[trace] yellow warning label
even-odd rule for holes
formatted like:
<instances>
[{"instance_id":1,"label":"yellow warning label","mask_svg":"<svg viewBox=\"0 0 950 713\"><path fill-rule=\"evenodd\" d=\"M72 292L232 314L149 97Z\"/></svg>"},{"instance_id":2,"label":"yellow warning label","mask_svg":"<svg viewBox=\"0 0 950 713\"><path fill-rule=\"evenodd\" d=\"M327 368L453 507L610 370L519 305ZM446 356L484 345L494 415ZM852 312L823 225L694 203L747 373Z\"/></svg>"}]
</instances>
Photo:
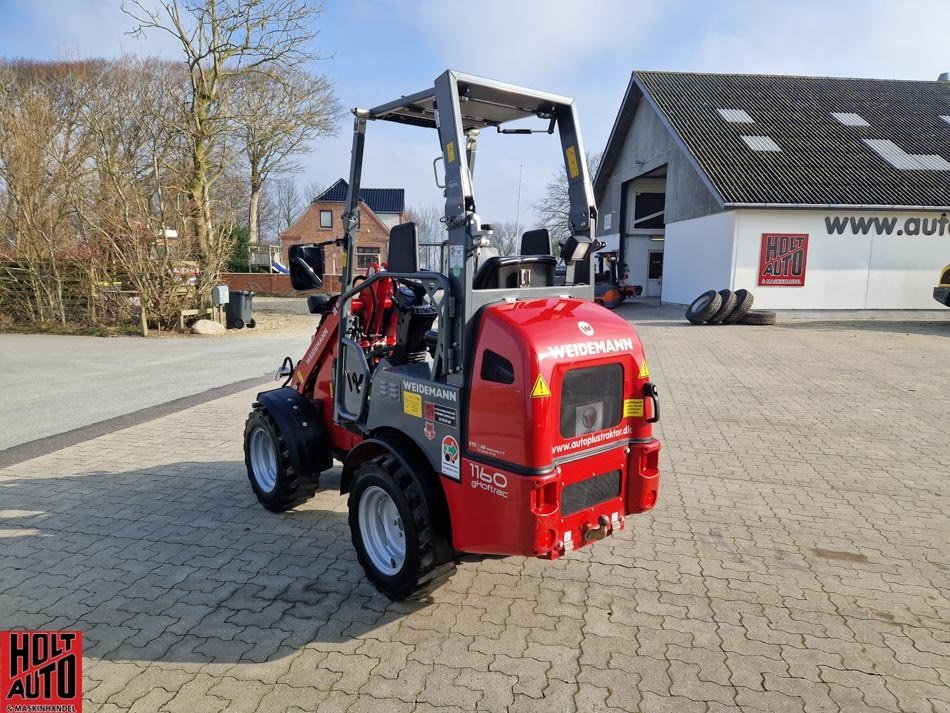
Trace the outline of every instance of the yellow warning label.
<instances>
[{"instance_id":1,"label":"yellow warning label","mask_svg":"<svg viewBox=\"0 0 950 713\"><path fill-rule=\"evenodd\" d=\"M404 390L403 395L404 414L420 418L422 417L422 395L405 391Z\"/></svg>"},{"instance_id":2,"label":"yellow warning label","mask_svg":"<svg viewBox=\"0 0 950 713\"><path fill-rule=\"evenodd\" d=\"M643 379L644 378L648 378L650 375L650 373L647 362L645 358L641 365L639 372L639 378Z\"/></svg>"},{"instance_id":3,"label":"yellow warning label","mask_svg":"<svg viewBox=\"0 0 950 713\"><path fill-rule=\"evenodd\" d=\"M456 154L454 142L448 142L446 146L446 150L447 158L448 162L453 163L456 159Z\"/></svg>"},{"instance_id":4,"label":"yellow warning label","mask_svg":"<svg viewBox=\"0 0 950 713\"><path fill-rule=\"evenodd\" d=\"M542 375L539 374L530 395L533 398L551 397L551 392L547 384Z\"/></svg>"},{"instance_id":5,"label":"yellow warning label","mask_svg":"<svg viewBox=\"0 0 950 713\"><path fill-rule=\"evenodd\" d=\"M625 399L623 403L623 414L625 418L630 417L642 417L644 412L644 406L643 399Z\"/></svg>"},{"instance_id":6,"label":"yellow warning label","mask_svg":"<svg viewBox=\"0 0 950 713\"><path fill-rule=\"evenodd\" d=\"M577 178L579 174L579 168L576 150L575 146L569 146L565 151L570 178Z\"/></svg>"}]
</instances>

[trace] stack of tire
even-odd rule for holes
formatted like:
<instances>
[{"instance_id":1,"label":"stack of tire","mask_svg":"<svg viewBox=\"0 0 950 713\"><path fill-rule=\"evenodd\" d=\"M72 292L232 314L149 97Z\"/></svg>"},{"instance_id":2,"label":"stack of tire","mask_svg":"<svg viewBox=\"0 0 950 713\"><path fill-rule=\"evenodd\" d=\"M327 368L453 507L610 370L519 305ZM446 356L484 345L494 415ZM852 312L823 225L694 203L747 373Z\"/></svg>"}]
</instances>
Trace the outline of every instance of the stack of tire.
<instances>
[{"instance_id":1,"label":"stack of tire","mask_svg":"<svg viewBox=\"0 0 950 713\"><path fill-rule=\"evenodd\" d=\"M754 301L753 295L745 289L733 290L725 289L719 291L711 290L702 294L693 301L686 312L686 319L693 325L713 324L773 325L776 321L776 312L751 309Z\"/></svg>"}]
</instances>

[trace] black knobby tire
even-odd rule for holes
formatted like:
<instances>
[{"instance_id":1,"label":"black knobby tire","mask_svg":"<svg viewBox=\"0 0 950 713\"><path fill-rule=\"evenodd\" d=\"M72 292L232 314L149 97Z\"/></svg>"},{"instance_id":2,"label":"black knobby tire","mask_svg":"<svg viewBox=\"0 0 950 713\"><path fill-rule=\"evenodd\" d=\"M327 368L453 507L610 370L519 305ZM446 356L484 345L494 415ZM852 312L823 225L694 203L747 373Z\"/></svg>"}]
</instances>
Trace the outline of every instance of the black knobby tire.
<instances>
[{"instance_id":1,"label":"black knobby tire","mask_svg":"<svg viewBox=\"0 0 950 713\"><path fill-rule=\"evenodd\" d=\"M772 311L758 310L754 310L747 313L741 320L741 324L748 325L774 325L776 322L776 313Z\"/></svg>"},{"instance_id":2,"label":"black knobby tire","mask_svg":"<svg viewBox=\"0 0 950 713\"><path fill-rule=\"evenodd\" d=\"M730 314L723 320L722 324L737 324L751 311L754 300L752 293L744 289L740 289L735 292L737 300L736 305Z\"/></svg>"},{"instance_id":3,"label":"black knobby tire","mask_svg":"<svg viewBox=\"0 0 950 713\"><path fill-rule=\"evenodd\" d=\"M722 303L719 309L707 320L707 324L721 324L726 317L730 315L737 303L736 293L729 289L719 290L719 294L722 299Z\"/></svg>"},{"instance_id":4,"label":"black knobby tire","mask_svg":"<svg viewBox=\"0 0 950 713\"><path fill-rule=\"evenodd\" d=\"M455 561L439 562L436 558L436 552L443 549L442 544L435 539L443 536L434 527L431 506L414 476L392 455L382 455L365 462L357 468L348 499L349 523L353 545L367 577L382 593L394 600L423 598L440 586L451 576L455 569ZM400 569L395 574L387 574L375 566L365 544L359 518L360 500L371 487L382 488L395 504L399 514L405 539L405 559Z\"/></svg>"},{"instance_id":5,"label":"black knobby tire","mask_svg":"<svg viewBox=\"0 0 950 713\"><path fill-rule=\"evenodd\" d=\"M275 421L265 408L258 406L251 411L246 423L244 441L245 460L248 476L257 499L267 509L276 512L282 512L305 502L315 495L318 485L318 478L300 474L291 462L289 448ZM254 435L260 429L272 440L276 460L276 474L274 486L268 489L262 485L261 479L255 476L251 442Z\"/></svg>"},{"instance_id":6,"label":"black knobby tire","mask_svg":"<svg viewBox=\"0 0 950 713\"><path fill-rule=\"evenodd\" d=\"M716 290L711 290L704 293L695 299L688 308L686 312L686 317L689 322L695 325L699 325L704 323L721 308L722 296Z\"/></svg>"}]
</instances>

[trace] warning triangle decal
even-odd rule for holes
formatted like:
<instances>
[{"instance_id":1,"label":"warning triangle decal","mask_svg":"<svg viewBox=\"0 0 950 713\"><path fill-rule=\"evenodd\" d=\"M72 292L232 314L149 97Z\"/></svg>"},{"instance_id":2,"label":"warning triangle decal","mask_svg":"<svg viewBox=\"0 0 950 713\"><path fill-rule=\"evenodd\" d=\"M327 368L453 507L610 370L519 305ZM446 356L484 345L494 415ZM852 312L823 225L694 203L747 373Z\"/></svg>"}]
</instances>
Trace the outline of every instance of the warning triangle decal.
<instances>
[{"instance_id":1,"label":"warning triangle decal","mask_svg":"<svg viewBox=\"0 0 950 713\"><path fill-rule=\"evenodd\" d=\"M641 365L639 373L639 378L649 378L650 373L646 359L645 358Z\"/></svg>"},{"instance_id":2,"label":"warning triangle decal","mask_svg":"<svg viewBox=\"0 0 950 713\"><path fill-rule=\"evenodd\" d=\"M530 395L533 398L551 397L551 392L542 375L539 374Z\"/></svg>"}]
</instances>

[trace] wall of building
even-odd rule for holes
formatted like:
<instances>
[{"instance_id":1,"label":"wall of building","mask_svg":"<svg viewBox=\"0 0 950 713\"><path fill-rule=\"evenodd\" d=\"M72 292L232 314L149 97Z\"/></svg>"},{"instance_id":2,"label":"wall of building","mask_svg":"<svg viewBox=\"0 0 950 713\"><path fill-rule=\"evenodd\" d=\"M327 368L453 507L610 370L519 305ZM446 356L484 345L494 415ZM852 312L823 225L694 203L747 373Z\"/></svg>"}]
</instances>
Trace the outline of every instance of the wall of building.
<instances>
[{"instance_id":1,"label":"wall of building","mask_svg":"<svg viewBox=\"0 0 950 713\"><path fill-rule=\"evenodd\" d=\"M934 309L932 291L941 268L950 261L950 221L941 213L799 211L795 210L739 210L737 214L734 289L745 288L754 291L756 307L770 309ZM758 286L763 233L808 234L808 242L804 287ZM830 233L826 220L851 218L880 221L864 234L850 225L842 234ZM934 235L924 235L925 230L933 230Z\"/></svg>"},{"instance_id":2,"label":"wall of building","mask_svg":"<svg viewBox=\"0 0 950 713\"><path fill-rule=\"evenodd\" d=\"M679 304L689 304L702 292L712 289L723 289L730 286L732 280L736 231L736 212L728 211L702 217L667 224L665 233L662 301Z\"/></svg>"},{"instance_id":3,"label":"wall of building","mask_svg":"<svg viewBox=\"0 0 950 713\"><path fill-rule=\"evenodd\" d=\"M398 213L375 213L380 220L380 221L390 229L403 222L403 215Z\"/></svg>"},{"instance_id":4,"label":"wall of building","mask_svg":"<svg viewBox=\"0 0 950 713\"><path fill-rule=\"evenodd\" d=\"M312 202L309 206L293 225L281 234L280 239L283 258L286 264L289 247L294 244L320 242L343 236L344 231L341 222L343 203L335 201ZM379 250L381 261L386 262L389 233L389 227L383 222L365 204L360 207L360 228L356 246L363 248L373 247ZM342 250L328 246L325 250L325 266L327 274L342 274ZM320 226L320 210L330 210L332 215L332 226L327 229Z\"/></svg>"},{"instance_id":5,"label":"wall of building","mask_svg":"<svg viewBox=\"0 0 950 713\"><path fill-rule=\"evenodd\" d=\"M659 240L652 240L650 236L643 235L625 237L624 264L623 268L627 276L624 282L629 285L640 285L643 289L643 297L661 297L659 281L649 281L649 253L654 252L665 252L665 241Z\"/></svg>"},{"instance_id":6,"label":"wall of building","mask_svg":"<svg viewBox=\"0 0 950 713\"><path fill-rule=\"evenodd\" d=\"M677 144L665 125L650 105L641 100L630 129L624 140L620 154L612 171L598 205L598 235L608 235L619 231L622 188L624 183L665 165L667 170L666 222L670 222L697 217L720 211L719 205Z\"/></svg>"}]
</instances>

